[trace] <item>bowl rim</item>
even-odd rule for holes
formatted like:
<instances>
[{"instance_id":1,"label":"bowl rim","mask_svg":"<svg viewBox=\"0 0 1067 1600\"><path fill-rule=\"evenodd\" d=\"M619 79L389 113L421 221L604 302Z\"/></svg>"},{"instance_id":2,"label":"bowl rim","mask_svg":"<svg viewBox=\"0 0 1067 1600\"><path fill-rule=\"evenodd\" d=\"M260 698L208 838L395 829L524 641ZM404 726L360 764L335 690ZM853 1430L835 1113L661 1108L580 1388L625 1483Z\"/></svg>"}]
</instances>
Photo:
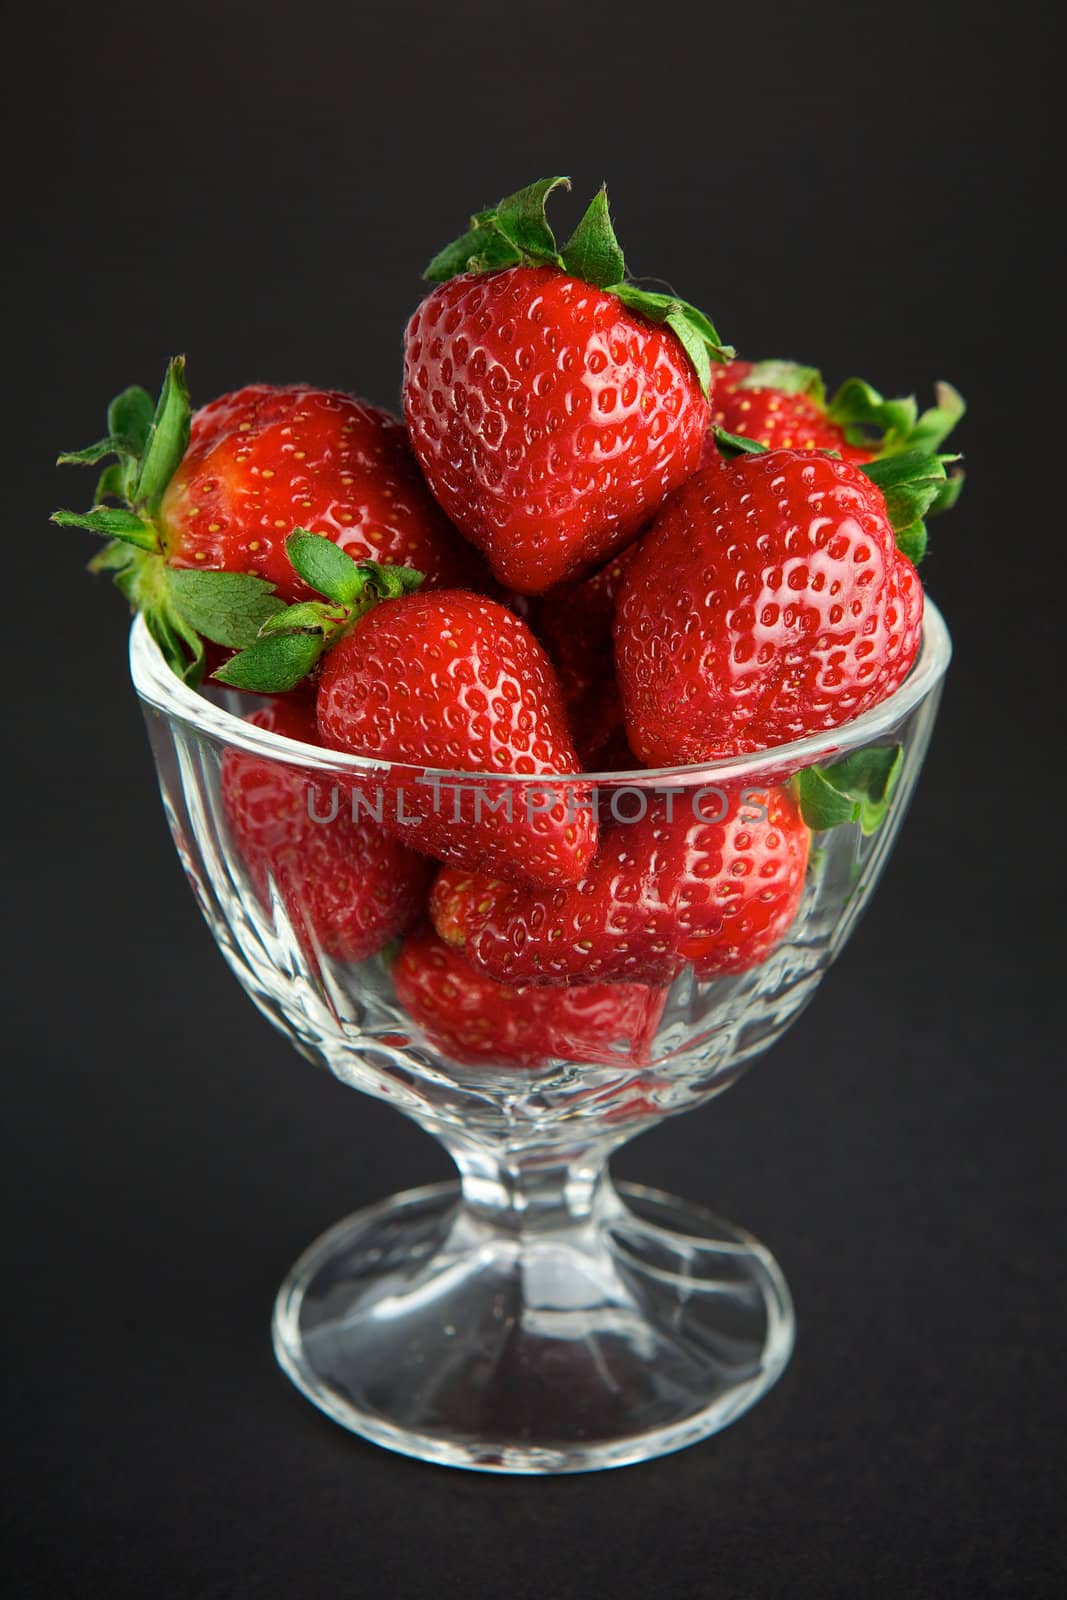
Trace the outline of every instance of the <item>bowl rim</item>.
<instances>
[{"instance_id":1,"label":"bowl rim","mask_svg":"<svg viewBox=\"0 0 1067 1600\"><path fill-rule=\"evenodd\" d=\"M802 770L831 755L839 757L865 745L901 722L941 681L952 657L952 640L940 610L925 596L920 648L909 674L892 694L865 713L838 726L788 743L700 764L649 769L551 774L484 773L363 757L306 744L253 725L181 681L168 665L139 613L130 629L129 656L131 679L140 699L165 717L229 747L319 773L346 774L372 772L380 777L390 771L417 772L428 782L567 786L576 784L639 788L696 783L703 779L714 784L767 774Z\"/></svg>"}]
</instances>

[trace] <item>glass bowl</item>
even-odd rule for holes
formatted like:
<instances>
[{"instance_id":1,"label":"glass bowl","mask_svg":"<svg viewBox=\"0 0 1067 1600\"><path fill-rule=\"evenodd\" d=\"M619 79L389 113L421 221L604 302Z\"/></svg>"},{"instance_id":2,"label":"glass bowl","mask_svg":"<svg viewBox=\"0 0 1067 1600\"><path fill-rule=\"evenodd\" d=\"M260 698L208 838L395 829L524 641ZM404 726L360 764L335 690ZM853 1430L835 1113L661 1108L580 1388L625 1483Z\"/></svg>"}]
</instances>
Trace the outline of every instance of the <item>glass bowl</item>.
<instances>
[{"instance_id":1,"label":"glass bowl","mask_svg":"<svg viewBox=\"0 0 1067 1600\"><path fill-rule=\"evenodd\" d=\"M252 1001L307 1057L349 1085L392 1103L440 1142L458 1167L459 1181L396 1195L339 1223L305 1250L278 1293L272 1330L279 1365L312 1402L346 1428L395 1451L440 1463L495 1472L557 1473L625 1465L675 1450L718 1431L753 1404L779 1377L793 1349L794 1317L787 1285L772 1255L752 1236L695 1205L652 1189L611 1183L608 1155L651 1123L697 1105L724 1090L800 1013L855 924L883 867L923 762L951 649L943 618L927 600L921 650L909 677L888 700L848 725L788 745L695 768L529 779L391 768L288 739L244 719L257 702L230 692L195 692L171 674L140 618L131 629L131 671L148 726L168 822L190 883L221 950ZM803 835L795 896L762 951L750 938L748 959L709 959L698 936L666 977L629 984L619 952L629 934L643 936L663 910L650 877L608 955L610 985L539 983L518 989L507 1048L494 1053L484 1011L452 985L436 1012L420 1003L408 953L434 944L425 924L361 960L309 907L285 857L256 858L234 821L233 778L307 796L301 829L339 829L379 805L433 804L462 829L471 805L576 806L599 815L602 839L639 853L651 814L737 828L797 794L792 775L900 746L895 785L877 827L867 815ZM410 896L419 900L432 867L415 865ZM727 906L737 885L715 882Z\"/></svg>"}]
</instances>

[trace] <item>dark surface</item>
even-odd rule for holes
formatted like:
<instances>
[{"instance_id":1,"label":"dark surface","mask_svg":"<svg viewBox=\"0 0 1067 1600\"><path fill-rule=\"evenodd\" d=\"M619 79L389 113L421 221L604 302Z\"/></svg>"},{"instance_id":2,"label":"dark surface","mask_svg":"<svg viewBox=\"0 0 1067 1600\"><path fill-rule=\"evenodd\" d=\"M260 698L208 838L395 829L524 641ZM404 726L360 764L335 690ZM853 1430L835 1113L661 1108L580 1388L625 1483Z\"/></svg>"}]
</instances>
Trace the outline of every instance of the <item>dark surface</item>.
<instances>
[{"instance_id":1,"label":"dark surface","mask_svg":"<svg viewBox=\"0 0 1067 1600\"><path fill-rule=\"evenodd\" d=\"M1062 581L1061 466L1044 473L1041 426L1062 427L1048 358L1053 156L1061 91L1040 7L992 6L669 8L626 27L617 9L543 5L524 31L509 7L132 6L37 9L7 63L12 239L26 282L8 308L8 573L8 917L5 1170L8 1593L30 1597L516 1596L921 1597L1063 1594L1063 1051L1052 1023L1061 976L1060 814L1049 682ZM771 1243L795 1290L800 1343L786 1378L750 1416L706 1446L625 1472L562 1481L496 1480L423 1467L365 1446L318 1418L273 1368L267 1326L273 1290L301 1247L348 1209L445 1173L445 1159L408 1123L302 1065L243 999L200 921L165 832L125 664L121 602L81 573L87 546L46 526L47 511L90 488L49 461L99 433L106 398L132 380L155 384L167 354L185 347L197 398L254 378L334 382L395 403L400 326L419 294L418 269L472 208L545 171L571 171L581 192L608 176L623 242L637 271L666 274L748 352L820 360L834 381L857 370L892 391L950 376L970 397L968 494L954 519L938 528L926 580L952 624L958 649L928 770L871 915L791 1036L722 1102L656 1130L620 1156L616 1170L712 1204Z\"/></svg>"}]
</instances>

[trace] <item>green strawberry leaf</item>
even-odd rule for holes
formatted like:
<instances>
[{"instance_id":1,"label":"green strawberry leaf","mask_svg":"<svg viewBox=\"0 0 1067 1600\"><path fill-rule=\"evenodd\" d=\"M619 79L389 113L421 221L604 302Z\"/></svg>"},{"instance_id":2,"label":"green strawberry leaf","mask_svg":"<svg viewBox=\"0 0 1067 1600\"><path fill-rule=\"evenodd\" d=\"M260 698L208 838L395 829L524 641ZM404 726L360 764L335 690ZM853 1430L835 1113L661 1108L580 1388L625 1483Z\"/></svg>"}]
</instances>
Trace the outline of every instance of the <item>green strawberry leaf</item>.
<instances>
[{"instance_id":1,"label":"green strawberry leaf","mask_svg":"<svg viewBox=\"0 0 1067 1600\"><path fill-rule=\"evenodd\" d=\"M925 522L920 518L907 525L894 530L896 547L916 567L926 554L928 543L928 536Z\"/></svg>"},{"instance_id":2,"label":"green strawberry leaf","mask_svg":"<svg viewBox=\"0 0 1067 1600\"><path fill-rule=\"evenodd\" d=\"M919 451L909 451L878 458L859 467L862 472L882 490L890 522L897 537L898 546L914 562L913 550L917 550L920 558L926 547L926 536L923 519L937 503L950 482L944 466L957 460L958 456L929 454ZM947 491L958 496L959 489Z\"/></svg>"},{"instance_id":3,"label":"green strawberry leaf","mask_svg":"<svg viewBox=\"0 0 1067 1600\"><path fill-rule=\"evenodd\" d=\"M283 693L294 687L312 670L323 650L325 641L321 635L306 633L274 634L261 638L228 661L213 674L214 679L224 684L258 693Z\"/></svg>"},{"instance_id":4,"label":"green strawberry leaf","mask_svg":"<svg viewBox=\"0 0 1067 1600\"><path fill-rule=\"evenodd\" d=\"M148 628L170 667L182 681L195 685L202 679L205 662L205 653L203 643L196 631L168 606L144 604L141 608Z\"/></svg>"},{"instance_id":5,"label":"green strawberry leaf","mask_svg":"<svg viewBox=\"0 0 1067 1600\"><path fill-rule=\"evenodd\" d=\"M120 540L113 540L100 549L88 563L88 570L93 573L108 572L121 572L144 560L147 554Z\"/></svg>"},{"instance_id":6,"label":"green strawberry leaf","mask_svg":"<svg viewBox=\"0 0 1067 1600\"><path fill-rule=\"evenodd\" d=\"M424 273L425 279L440 283L467 271L490 272L517 265L561 264L555 239L545 213L545 203L549 194L559 186L569 187L569 178L557 177L541 180L507 197L496 205L471 217L469 230L435 255Z\"/></svg>"},{"instance_id":7,"label":"green strawberry leaf","mask_svg":"<svg viewBox=\"0 0 1067 1600\"><path fill-rule=\"evenodd\" d=\"M861 446L872 442L867 429L876 430L881 436L879 448L894 447L896 442L908 439L917 421L918 409L914 397L886 400L873 386L858 378L845 380L827 405L827 418L842 427L851 443Z\"/></svg>"},{"instance_id":8,"label":"green strawberry leaf","mask_svg":"<svg viewBox=\"0 0 1067 1600\"><path fill-rule=\"evenodd\" d=\"M365 578L360 565L326 536L312 533L297 527L286 539L286 551L290 562L297 574L314 590L343 605L351 604L360 596L365 586Z\"/></svg>"},{"instance_id":9,"label":"green strawberry leaf","mask_svg":"<svg viewBox=\"0 0 1067 1600\"><path fill-rule=\"evenodd\" d=\"M928 516L939 515L955 506L961 495L965 482L966 475L960 467L947 474L946 480L940 487L927 512Z\"/></svg>"},{"instance_id":10,"label":"green strawberry leaf","mask_svg":"<svg viewBox=\"0 0 1067 1600\"><path fill-rule=\"evenodd\" d=\"M714 441L721 454L728 460L742 454L760 455L768 452L768 447L762 443L753 439L730 433L716 423L711 430Z\"/></svg>"},{"instance_id":11,"label":"green strawberry leaf","mask_svg":"<svg viewBox=\"0 0 1067 1600\"><path fill-rule=\"evenodd\" d=\"M945 382L938 382L935 387L936 405L920 415L907 441L908 448L936 453L966 412L966 404L963 398L953 386Z\"/></svg>"},{"instance_id":12,"label":"green strawberry leaf","mask_svg":"<svg viewBox=\"0 0 1067 1600\"><path fill-rule=\"evenodd\" d=\"M263 625L272 617L285 609L284 602L274 595L274 586L266 580L251 574L166 567L166 582L173 607L197 633L218 644L229 648L242 649L255 642Z\"/></svg>"},{"instance_id":13,"label":"green strawberry leaf","mask_svg":"<svg viewBox=\"0 0 1067 1600\"><path fill-rule=\"evenodd\" d=\"M348 619L348 610L344 607L331 607L323 603L310 601L297 603L284 608L264 621L259 631L261 637L284 634L317 633L326 638Z\"/></svg>"},{"instance_id":14,"label":"green strawberry leaf","mask_svg":"<svg viewBox=\"0 0 1067 1600\"><path fill-rule=\"evenodd\" d=\"M191 410L185 376L185 357L179 356L170 360L146 440L133 496L134 503L145 508L151 515L157 511L164 493L188 446Z\"/></svg>"},{"instance_id":15,"label":"green strawberry leaf","mask_svg":"<svg viewBox=\"0 0 1067 1600\"><path fill-rule=\"evenodd\" d=\"M154 404L149 392L139 386L131 386L112 399L108 409L108 428L111 438L119 443L123 452L139 459L144 453L154 413Z\"/></svg>"},{"instance_id":16,"label":"green strawberry leaf","mask_svg":"<svg viewBox=\"0 0 1067 1600\"><path fill-rule=\"evenodd\" d=\"M607 289L629 309L654 322L668 325L679 339L696 372L701 389L706 398L710 387L710 361L725 363L735 355L733 348L721 343L718 333L707 317L695 307L671 295L644 290L631 283L620 283Z\"/></svg>"},{"instance_id":17,"label":"green strawberry leaf","mask_svg":"<svg viewBox=\"0 0 1067 1600\"><path fill-rule=\"evenodd\" d=\"M711 366L707 344L702 334L680 308L666 315L665 323L678 337L696 373L700 388L706 399L709 395L711 380Z\"/></svg>"},{"instance_id":18,"label":"green strawberry leaf","mask_svg":"<svg viewBox=\"0 0 1067 1600\"><path fill-rule=\"evenodd\" d=\"M307 601L272 610L261 623L256 638L213 675L223 683L264 693L280 693L296 685L314 666L322 653L341 637L380 600L396 598L417 590L424 576L413 569L353 560L324 537L298 528L286 541L286 550L297 573L329 598L327 602Z\"/></svg>"},{"instance_id":19,"label":"green strawberry leaf","mask_svg":"<svg viewBox=\"0 0 1067 1600\"><path fill-rule=\"evenodd\" d=\"M65 452L57 457L57 465L89 465L97 463L109 455L120 453L120 446L114 438L107 437L79 451Z\"/></svg>"},{"instance_id":20,"label":"green strawberry leaf","mask_svg":"<svg viewBox=\"0 0 1067 1600\"><path fill-rule=\"evenodd\" d=\"M558 187L570 189L570 179L558 176L537 181L499 202L492 215L496 228L527 262L561 264L555 237L547 220L545 208L548 196Z\"/></svg>"},{"instance_id":21,"label":"green strawberry leaf","mask_svg":"<svg viewBox=\"0 0 1067 1600\"><path fill-rule=\"evenodd\" d=\"M602 288L621 283L626 275L625 261L611 222L606 187L602 186L596 195L562 251L562 264L569 274Z\"/></svg>"},{"instance_id":22,"label":"green strawberry leaf","mask_svg":"<svg viewBox=\"0 0 1067 1600\"><path fill-rule=\"evenodd\" d=\"M417 591L424 581L424 574L415 569L402 566L380 563L370 560L359 563L360 571L365 575L368 585L372 585L379 599L395 598Z\"/></svg>"},{"instance_id":23,"label":"green strawberry leaf","mask_svg":"<svg viewBox=\"0 0 1067 1600\"><path fill-rule=\"evenodd\" d=\"M850 443L876 449L879 458L906 453L936 454L965 412L966 406L962 397L951 385L942 382L936 385L936 405L919 416L917 402L913 396L887 400L866 381L853 378L842 384L827 407L827 418L843 427Z\"/></svg>"},{"instance_id":24,"label":"green strawberry leaf","mask_svg":"<svg viewBox=\"0 0 1067 1600\"><path fill-rule=\"evenodd\" d=\"M93 499L94 505L99 505L108 498L121 499L125 497L125 486L123 466L121 462L113 462L106 467L98 478Z\"/></svg>"},{"instance_id":25,"label":"green strawberry leaf","mask_svg":"<svg viewBox=\"0 0 1067 1600\"><path fill-rule=\"evenodd\" d=\"M624 280L625 262L610 220L606 189L599 190L561 255L544 211L547 198L557 187L570 185L567 178L557 177L537 181L471 218L469 230L434 256L423 276L439 284L463 272L492 272L516 265L553 265L617 297L629 309L657 323L668 325L679 339L695 371L705 398L710 389L710 362L727 362L736 352L722 343L711 321L695 307L673 295L645 291Z\"/></svg>"},{"instance_id":26,"label":"green strawberry leaf","mask_svg":"<svg viewBox=\"0 0 1067 1600\"><path fill-rule=\"evenodd\" d=\"M145 389L132 386L113 399L108 408L108 435L85 449L61 454L56 464L85 465L94 464L111 454L124 458L139 458L143 451L153 414L153 402Z\"/></svg>"},{"instance_id":27,"label":"green strawberry leaf","mask_svg":"<svg viewBox=\"0 0 1067 1600\"><path fill-rule=\"evenodd\" d=\"M820 372L815 368L780 359L769 359L753 364L752 369L738 385L738 389L757 390L771 388L786 394L805 394L821 405L825 405L825 388Z\"/></svg>"},{"instance_id":28,"label":"green strawberry leaf","mask_svg":"<svg viewBox=\"0 0 1067 1600\"><path fill-rule=\"evenodd\" d=\"M903 765L903 747L900 743L891 746L873 747L859 751L832 765L807 769L795 775L792 781L804 821L814 831L819 833L847 823L858 824L865 835L871 835L883 820L890 804Z\"/></svg>"},{"instance_id":29,"label":"green strawberry leaf","mask_svg":"<svg viewBox=\"0 0 1067 1600\"><path fill-rule=\"evenodd\" d=\"M98 507L84 514L66 510L59 510L53 514L51 520L59 526L83 528L111 539L121 540L147 551L157 551L159 547L158 535L153 525L130 511L118 508Z\"/></svg>"},{"instance_id":30,"label":"green strawberry leaf","mask_svg":"<svg viewBox=\"0 0 1067 1600\"><path fill-rule=\"evenodd\" d=\"M393 598L417 590L422 583L424 575L414 569L370 561L356 562L325 536L311 533L298 528L286 539L286 552L295 571L311 587L342 607L363 610L376 599Z\"/></svg>"},{"instance_id":31,"label":"green strawberry leaf","mask_svg":"<svg viewBox=\"0 0 1067 1600\"><path fill-rule=\"evenodd\" d=\"M521 256L514 246L493 228L478 226L438 252L422 275L429 281L442 283L468 271L489 272L520 264Z\"/></svg>"}]
</instances>

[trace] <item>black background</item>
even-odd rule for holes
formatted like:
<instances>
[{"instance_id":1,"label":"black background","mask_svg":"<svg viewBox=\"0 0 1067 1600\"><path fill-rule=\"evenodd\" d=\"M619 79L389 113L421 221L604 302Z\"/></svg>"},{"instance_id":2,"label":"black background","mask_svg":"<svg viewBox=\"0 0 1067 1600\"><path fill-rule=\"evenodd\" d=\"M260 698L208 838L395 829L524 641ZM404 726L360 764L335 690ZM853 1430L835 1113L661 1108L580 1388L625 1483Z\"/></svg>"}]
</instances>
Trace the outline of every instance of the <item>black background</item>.
<instances>
[{"instance_id":1,"label":"black background","mask_svg":"<svg viewBox=\"0 0 1067 1600\"><path fill-rule=\"evenodd\" d=\"M833 5L584 6L203 4L151 8L118 0L106 7L31 7L6 57L9 255L23 279L7 306L5 693L8 921L5 1102L8 1572L22 1597L516 1596L925 1597L1063 1594L1063 1057L1052 1040L1062 944L1053 681L1062 566L1062 408L1050 358L1055 160L1061 91L1043 6ZM857 371L894 393L949 377L967 393L968 490L957 514L936 528L926 581L952 625L958 650L924 780L873 911L793 1033L723 1101L653 1131L617 1158L617 1170L712 1204L759 1232L779 1255L798 1300L799 1348L782 1384L741 1423L700 1448L625 1472L553 1481L494 1479L424 1467L363 1445L316 1415L273 1369L267 1329L273 1291L300 1248L346 1210L446 1172L444 1157L409 1123L304 1066L243 999L202 925L166 835L125 663L121 602L81 571L88 547L45 517L91 488L50 461L100 433L107 397L131 381L155 386L168 353L185 348L197 400L253 379L334 383L396 405L399 336L427 258L482 203L556 170L577 180L562 225L604 176L630 263L704 305L743 352L818 361L833 381Z\"/></svg>"}]
</instances>

